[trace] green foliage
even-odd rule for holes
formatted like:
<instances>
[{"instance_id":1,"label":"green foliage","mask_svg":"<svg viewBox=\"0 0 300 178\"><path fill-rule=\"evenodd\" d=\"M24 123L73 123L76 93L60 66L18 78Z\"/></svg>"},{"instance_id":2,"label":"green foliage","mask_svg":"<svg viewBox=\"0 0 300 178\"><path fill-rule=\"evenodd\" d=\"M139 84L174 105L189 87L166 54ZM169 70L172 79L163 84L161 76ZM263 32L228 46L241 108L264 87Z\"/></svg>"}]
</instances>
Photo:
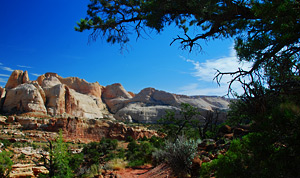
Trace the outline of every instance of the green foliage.
<instances>
[{"instance_id":1,"label":"green foliage","mask_svg":"<svg viewBox=\"0 0 300 178\"><path fill-rule=\"evenodd\" d=\"M152 152L154 151L154 147L151 143L147 141L143 141L139 144L134 140L130 142L127 147L127 151L126 156L128 161L129 161L128 165L129 167L133 167L143 165L147 163L151 163L152 157Z\"/></svg>"},{"instance_id":2,"label":"green foliage","mask_svg":"<svg viewBox=\"0 0 300 178\"><path fill-rule=\"evenodd\" d=\"M134 139L133 140L132 136L127 136L125 140L127 142L132 142Z\"/></svg>"},{"instance_id":3,"label":"green foliage","mask_svg":"<svg viewBox=\"0 0 300 178\"><path fill-rule=\"evenodd\" d=\"M9 174L12 168L13 163L11 159L10 160L11 153L6 151L2 151L1 153L0 151L0 177L9 177Z\"/></svg>"},{"instance_id":4,"label":"green foliage","mask_svg":"<svg viewBox=\"0 0 300 178\"><path fill-rule=\"evenodd\" d=\"M78 153L76 154L70 154L69 163L69 165L72 171L73 170L75 172L77 172L81 166L81 165L84 161L84 157L83 153Z\"/></svg>"},{"instance_id":5,"label":"green foliage","mask_svg":"<svg viewBox=\"0 0 300 178\"><path fill-rule=\"evenodd\" d=\"M180 116L176 116L176 115L175 111L166 111L166 115L161 119L157 122L163 125L161 131L167 134L167 138L170 139L174 139L174 140L180 135L185 135L189 137L194 137L198 135L199 137L198 127L196 126L200 125L200 122L199 117L200 113L198 112L196 107L191 106L190 104L182 103L181 105Z\"/></svg>"},{"instance_id":6,"label":"green foliage","mask_svg":"<svg viewBox=\"0 0 300 178\"><path fill-rule=\"evenodd\" d=\"M160 148L164 146L165 144L165 139L160 137L152 136L149 140L150 143L156 148Z\"/></svg>"},{"instance_id":7,"label":"green foliage","mask_svg":"<svg viewBox=\"0 0 300 178\"><path fill-rule=\"evenodd\" d=\"M84 154L84 159L86 163L86 164L91 165L96 164L103 163L105 158L110 153L117 148L117 140L113 140L105 138L102 138L100 142L92 142L84 146L82 153Z\"/></svg>"},{"instance_id":8,"label":"green foliage","mask_svg":"<svg viewBox=\"0 0 300 178\"><path fill-rule=\"evenodd\" d=\"M210 163L206 163L202 165L201 173L203 177L209 177L214 171L215 177L248 177L252 178L265 177L297 177L300 175L299 166L300 162L299 151L299 141L295 139L299 137L299 131L291 137L287 137L283 135L278 135L273 132L259 132L251 133L243 137L243 140L233 140L231 143L230 148L225 155L221 155Z\"/></svg>"},{"instance_id":9,"label":"green foliage","mask_svg":"<svg viewBox=\"0 0 300 178\"><path fill-rule=\"evenodd\" d=\"M216 136L217 128L217 122L220 111L208 111L205 116L206 117L202 116L198 110L198 108L186 103L182 103L179 114L176 115L176 111L166 111L166 115L157 122L161 124L161 128L159 131L163 132L167 134L167 139L175 140L179 135L184 135L189 138L198 139L204 139L210 136Z\"/></svg>"},{"instance_id":10,"label":"green foliage","mask_svg":"<svg viewBox=\"0 0 300 178\"><path fill-rule=\"evenodd\" d=\"M5 148L9 147L11 144L11 142L9 140L5 139L1 140L0 141L2 144L3 142L4 148Z\"/></svg>"},{"instance_id":11,"label":"green foliage","mask_svg":"<svg viewBox=\"0 0 300 178\"><path fill-rule=\"evenodd\" d=\"M160 150L156 150L153 154L153 158L155 163L158 164L162 162L165 162L171 167L174 174L179 176L180 177L184 177L191 172L191 168L192 162L197 152L197 145L195 141L186 139L186 138L182 136L177 138L174 142L167 141L166 144L164 148Z\"/></svg>"},{"instance_id":12,"label":"green foliage","mask_svg":"<svg viewBox=\"0 0 300 178\"><path fill-rule=\"evenodd\" d=\"M210 177L214 170L217 177L235 177L239 178L248 177L250 176L249 172L247 172L248 167L247 166L250 160L250 156L247 149L246 149L244 144L241 144L240 140L233 140L231 143L230 149L226 152L226 155L219 155L218 159L216 159L209 163L204 163L201 168L201 171L202 177Z\"/></svg>"},{"instance_id":13,"label":"green foliage","mask_svg":"<svg viewBox=\"0 0 300 178\"><path fill-rule=\"evenodd\" d=\"M73 177L73 174L71 169L69 165L69 161L70 155L68 152L67 144L63 142L62 131L60 131L59 134L59 136L57 140L54 144L54 149L52 153L54 157L54 161L53 159L54 165L54 169L55 169L54 173L54 177L57 178L64 178Z\"/></svg>"}]
</instances>

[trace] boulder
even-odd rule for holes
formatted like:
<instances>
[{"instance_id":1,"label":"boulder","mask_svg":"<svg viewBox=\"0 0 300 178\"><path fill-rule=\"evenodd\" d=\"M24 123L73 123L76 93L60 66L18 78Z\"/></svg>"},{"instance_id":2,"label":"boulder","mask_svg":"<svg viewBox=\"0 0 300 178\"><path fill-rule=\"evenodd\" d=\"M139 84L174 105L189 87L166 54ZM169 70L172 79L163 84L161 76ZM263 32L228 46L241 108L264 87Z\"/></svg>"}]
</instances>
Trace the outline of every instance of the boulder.
<instances>
[{"instance_id":1,"label":"boulder","mask_svg":"<svg viewBox=\"0 0 300 178\"><path fill-rule=\"evenodd\" d=\"M0 125L7 125L7 122L6 124L7 117L5 116L0 116Z\"/></svg>"},{"instance_id":2,"label":"boulder","mask_svg":"<svg viewBox=\"0 0 300 178\"><path fill-rule=\"evenodd\" d=\"M26 71L24 72L20 70L17 70L13 71L6 84L5 88L7 89L11 89L16 87L21 84L23 84L29 81L28 72Z\"/></svg>"},{"instance_id":3,"label":"boulder","mask_svg":"<svg viewBox=\"0 0 300 178\"><path fill-rule=\"evenodd\" d=\"M29 112L46 113L46 108L45 108L43 99L38 89L32 84L22 84L20 85L7 91L6 97L3 106L3 111L9 113L24 113Z\"/></svg>"},{"instance_id":4,"label":"boulder","mask_svg":"<svg viewBox=\"0 0 300 178\"><path fill-rule=\"evenodd\" d=\"M15 122L15 117L13 116L8 116L7 120L6 121L6 122L11 123Z\"/></svg>"}]
</instances>

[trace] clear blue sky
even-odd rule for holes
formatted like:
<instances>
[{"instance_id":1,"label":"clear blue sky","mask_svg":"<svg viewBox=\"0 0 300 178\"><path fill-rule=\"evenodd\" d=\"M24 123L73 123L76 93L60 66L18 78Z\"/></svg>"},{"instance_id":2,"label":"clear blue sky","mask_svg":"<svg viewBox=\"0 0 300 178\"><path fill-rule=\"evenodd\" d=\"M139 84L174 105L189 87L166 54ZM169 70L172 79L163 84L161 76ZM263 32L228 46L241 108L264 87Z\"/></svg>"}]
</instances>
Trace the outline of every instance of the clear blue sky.
<instances>
[{"instance_id":1,"label":"clear blue sky","mask_svg":"<svg viewBox=\"0 0 300 178\"><path fill-rule=\"evenodd\" d=\"M157 89L179 94L196 95L224 95L227 91L226 80L219 88L213 79L215 71L214 68L225 70L234 70L237 68L233 51L232 52L233 40L217 41L211 41L207 43L203 43L203 53L183 51L179 48L179 43L170 46L172 39L183 32L175 28L169 27L160 34L152 32L147 39L138 39L132 38L128 46L128 50L121 53L119 44L111 45L100 39L97 41L88 44L89 31L81 33L74 30L77 21L86 16L88 0L16 0L12 1L8 0L2 0L0 3L0 16L1 20L0 37L0 85L4 86L12 70L28 70L30 80L35 80L37 76L49 72L54 72L63 77L67 77L74 76L85 79L89 82L98 82L104 86L116 83L121 83L127 91L138 92L144 88L149 87L153 87Z\"/></svg>"}]
</instances>

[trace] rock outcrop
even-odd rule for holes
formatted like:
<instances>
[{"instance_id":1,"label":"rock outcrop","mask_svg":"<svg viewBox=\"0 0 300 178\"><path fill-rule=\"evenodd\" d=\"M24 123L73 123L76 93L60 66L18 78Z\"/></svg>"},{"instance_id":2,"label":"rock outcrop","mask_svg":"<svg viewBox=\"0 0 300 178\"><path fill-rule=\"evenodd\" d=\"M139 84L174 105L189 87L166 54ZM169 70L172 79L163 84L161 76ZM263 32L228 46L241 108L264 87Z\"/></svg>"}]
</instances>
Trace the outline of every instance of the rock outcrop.
<instances>
[{"instance_id":1,"label":"rock outcrop","mask_svg":"<svg viewBox=\"0 0 300 178\"><path fill-rule=\"evenodd\" d=\"M0 88L0 110L2 107L5 99L6 93L6 89L1 87Z\"/></svg>"},{"instance_id":2,"label":"rock outcrop","mask_svg":"<svg viewBox=\"0 0 300 178\"><path fill-rule=\"evenodd\" d=\"M136 94L126 91L122 85L118 83L106 86L101 86L98 82L90 83L82 79L75 77L70 77L64 78L55 73L47 73L42 75L35 81L29 81L28 72L18 71L14 71L8 81L5 88L0 88L0 109L2 107L2 111L9 113L40 112L49 116L80 117L93 119L94 118L114 118L118 120L129 122L150 123L156 123L158 119L165 115L165 110L170 110L179 111L181 103L187 103L197 107L203 116L210 115L223 121L226 116L226 112L230 101L221 97L197 96L192 96L178 95L150 88L146 88Z\"/></svg>"},{"instance_id":3,"label":"rock outcrop","mask_svg":"<svg viewBox=\"0 0 300 178\"><path fill-rule=\"evenodd\" d=\"M38 89L32 84L22 84L20 85L7 91L7 92L3 106L3 111L9 113L17 113L30 112L34 112L47 113L44 103L43 99Z\"/></svg>"},{"instance_id":4,"label":"rock outcrop","mask_svg":"<svg viewBox=\"0 0 300 178\"><path fill-rule=\"evenodd\" d=\"M13 71L6 84L5 88L7 89L11 89L16 87L21 84L25 83L29 81L28 72L26 71L24 72L20 70L17 70Z\"/></svg>"},{"instance_id":5,"label":"rock outcrop","mask_svg":"<svg viewBox=\"0 0 300 178\"><path fill-rule=\"evenodd\" d=\"M55 78L60 81L61 84L65 84L66 85L70 88L75 90L76 92L80 93L94 96L98 98L101 98L102 90L104 87L99 84L98 82L92 83L90 83L84 80L85 79L80 79L77 77L71 77L63 78L57 74L55 73L48 73L44 74L39 77L38 76L37 83L38 81L39 85L42 85L45 79L51 78Z\"/></svg>"},{"instance_id":6,"label":"rock outcrop","mask_svg":"<svg viewBox=\"0 0 300 178\"><path fill-rule=\"evenodd\" d=\"M142 127L131 127L127 126L123 123L107 120L79 118L46 118L42 119L24 116L17 116L13 122L14 125L20 125L23 130L40 130L50 132L58 132L60 129L63 130L64 137L66 141L84 142L85 143L93 141L100 141L102 137L121 140L125 140L129 136L134 137L132 138L137 139L145 137L149 138L153 136L163 136L157 134L156 131L150 130L146 128Z\"/></svg>"},{"instance_id":7,"label":"rock outcrop","mask_svg":"<svg viewBox=\"0 0 300 178\"><path fill-rule=\"evenodd\" d=\"M46 96L47 104L46 102L47 113L52 116L66 114L77 117L94 118L103 118L105 114L109 114L105 106L102 102L101 98L98 98L94 95L83 94L76 91L67 85L61 82L62 78L52 73L43 77L39 77L39 82L43 88ZM98 96L101 96L101 90L100 93ZM79 88L78 91L82 91ZM84 90L88 91L89 89Z\"/></svg>"},{"instance_id":8,"label":"rock outcrop","mask_svg":"<svg viewBox=\"0 0 300 178\"><path fill-rule=\"evenodd\" d=\"M147 123L155 123L165 115L167 110L172 110L176 112L179 112L179 108L174 106L158 105L148 106L143 103L130 103L125 107L119 110L114 116L116 119L124 122L128 122Z\"/></svg>"},{"instance_id":9,"label":"rock outcrop","mask_svg":"<svg viewBox=\"0 0 300 178\"><path fill-rule=\"evenodd\" d=\"M127 101L132 98L132 94L131 96L124 88L121 84L117 83L115 84L114 84L106 86L106 87L103 93L103 98L108 107L110 111L110 112L115 113L119 110L124 107Z\"/></svg>"},{"instance_id":10,"label":"rock outcrop","mask_svg":"<svg viewBox=\"0 0 300 178\"><path fill-rule=\"evenodd\" d=\"M177 95L173 94L163 91L157 90L153 88L146 88L132 98L115 98L111 97L109 100L105 100L111 112L115 114L114 117L118 120L129 122L150 123L155 123L164 116L167 110L172 110L176 112L174 113L179 113L181 103L187 103L193 106L198 108L202 115L202 116L206 117L208 114L213 115L214 118L218 118L219 121L223 121L226 117L226 112L223 112L228 110L229 100L221 97L197 96L193 96Z\"/></svg>"}]
</instances>

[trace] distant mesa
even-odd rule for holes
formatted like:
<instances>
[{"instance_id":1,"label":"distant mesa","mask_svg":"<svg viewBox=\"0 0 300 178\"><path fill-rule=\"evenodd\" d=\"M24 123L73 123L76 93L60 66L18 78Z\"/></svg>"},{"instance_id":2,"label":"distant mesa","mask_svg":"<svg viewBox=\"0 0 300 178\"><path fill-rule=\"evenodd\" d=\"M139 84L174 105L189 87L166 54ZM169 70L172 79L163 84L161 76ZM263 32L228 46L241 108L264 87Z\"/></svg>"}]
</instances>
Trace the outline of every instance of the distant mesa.
<instances>
[{"instance_id":1,"label":"distant mesa","mask_svg":"<svg viewBox=\"0 0 300 178\"><path fill-rule=\"evenodd\" d=\"M13 71L4 88L0 87L0 109L3 114L15 114L32 113L43 114L47 116L54 117L60 116L75 117L90 119L101 118L109 118L127 122L154 123L164 115L166 110L172 110L179 111L180 103L188 103L198 108L202 112L203 116L209 112L214 113L217 111L222 115L221 119L225 119L230 101L224 97L210 96L192 96L178 95L159 90L152 88L146 88L142 90L137 94L126 91L122 85L118 83L106 86L102 86L98 82L90 83L83 79L76 77L70 77L64 78L55 73L46 73L38 77L36 81L29 80L27 71L17 70Z\"/></svg>"}]
</instances>

